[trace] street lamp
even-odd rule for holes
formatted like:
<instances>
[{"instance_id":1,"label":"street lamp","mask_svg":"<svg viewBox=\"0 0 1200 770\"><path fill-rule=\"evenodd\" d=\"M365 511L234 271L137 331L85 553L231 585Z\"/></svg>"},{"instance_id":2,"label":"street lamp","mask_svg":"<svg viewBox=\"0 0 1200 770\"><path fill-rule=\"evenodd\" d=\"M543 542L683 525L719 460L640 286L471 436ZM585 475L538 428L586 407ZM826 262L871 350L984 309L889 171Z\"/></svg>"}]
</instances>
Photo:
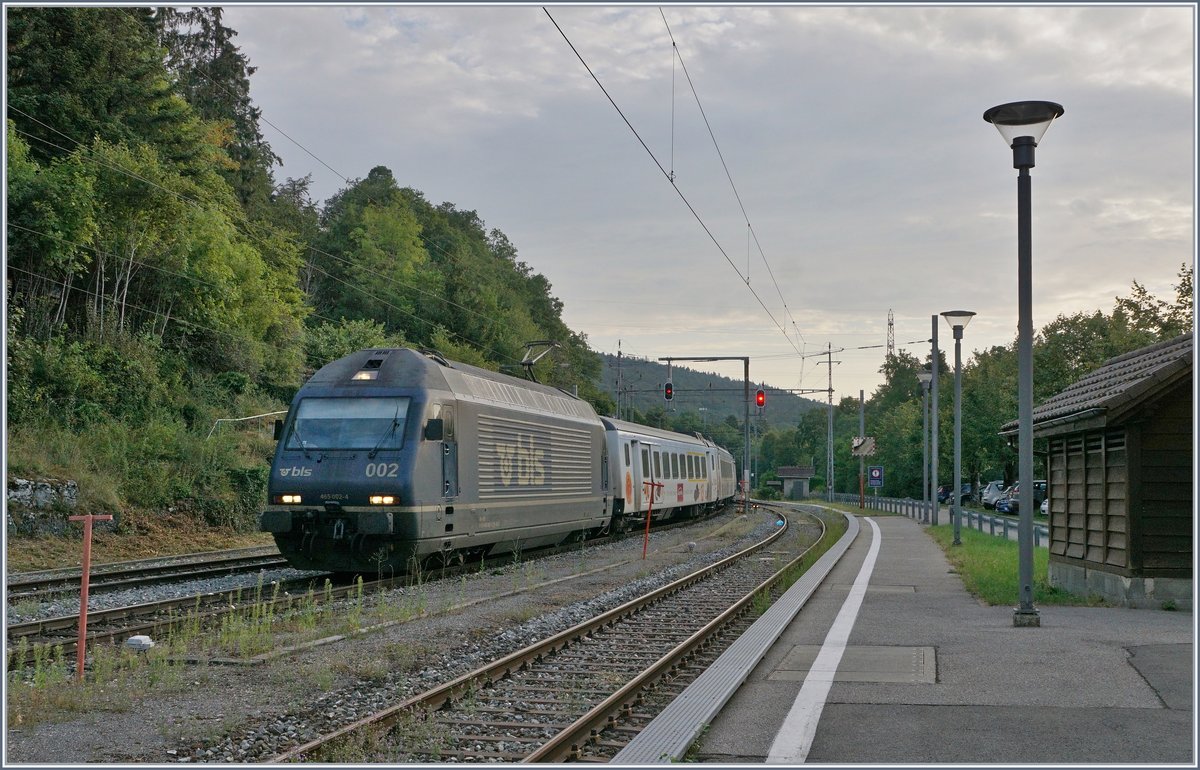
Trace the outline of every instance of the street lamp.
<instances>
[{"instance_id":1,"label":"street lamp","mask_svg":"<svg viewBox=\"0 0 1200 770\"><path fill-rule=\"evenodd\" d=\"M923 476L922 499L923 521L928 524L930 520L929 501L929 457L928 424L928 404L929 388L933 373L929 370L922 370L917 373L917 377L922 387L923 398L922 409Z\"/></svg>"},{"instance_id":2,"label":"street lamp","mask_svg":"<svg viewBox=\"0 0 1200 770\"><path fill-rule=\"evenodd\" d=\"M1013 167L1018 169L1018 340L1019 375L1018 385L1019 425L1018 469L1019 493L1018 555L1019 605L1014 611L1014 627L1040 627L1040 617L1033 605L1032 589L1033 575L1033 466L1032 405L1033 375L1032 352L1032 289L1031 182L1029 171L1035 165L1034 150L1050 124L1065 112L1058 103L1040 101L1006 103L989 109L983 115L984 121L994 124L1013 151Z\"/></svg>"},{"instance_id":3,"label":"street lamp","mask_svg":"<svg viewBox=\"0 0 1200 770\"><path fill-rule=\"evenodd\" d=\"M941 357L938 339L938 315L931 315L931 370L932 374L931 389L931 424L930 433L931 439L930 464L932 499L931 511L932 515L931 525L938 526L940 517L940 504L937 498L939 471L939 438L940 434L939 423L940 406L939 401L939 374Z\"/></svg>"},{"instance_id":4,"label":"street lamp","mask_svg":"<svg viewBox=\"0 0 1200 770\"><path fill-rule=\"evenodd\" d=\"M955 382L954 405L955 414L954 431L954 480L951 493L954 545L961 545L960 533L961 523L961 343L963 331L975 313L971 311L945 311L941 314L952 328L955 342Z\"/></svg>"}]
</instances>

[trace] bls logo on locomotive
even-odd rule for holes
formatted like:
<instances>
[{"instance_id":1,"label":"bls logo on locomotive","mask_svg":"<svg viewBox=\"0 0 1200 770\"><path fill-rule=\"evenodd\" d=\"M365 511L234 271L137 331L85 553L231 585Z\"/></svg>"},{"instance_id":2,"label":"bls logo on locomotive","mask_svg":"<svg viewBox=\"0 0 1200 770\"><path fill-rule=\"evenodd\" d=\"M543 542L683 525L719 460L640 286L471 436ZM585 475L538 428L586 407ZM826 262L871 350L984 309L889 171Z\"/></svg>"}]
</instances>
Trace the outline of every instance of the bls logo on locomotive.
<instances>
[{"instance_id":1,"label":"bls logo on locomotive","mask_svg":"<svg viewBox=\"0 0 1200 770\"><path fill-rule=\"evenodd\" d=\"M294 477L308 477L312 475L312 469L309 467L298 467L294 466L290 468L280 468L280 476L285 477L291 476Z\"/></svg>"},{"instance_id":2,"label":"bls logo on locomotive","mask_svg":"<svg viewBox=\"0 0 1200 770\"><path fill-rule=\"evenodd\" d=\"M497 443L496 447L499 458L499 475L501 483L505 486L543 486L546 482L544 450L535 447L533 437L525 434L519 434L515 443Z\"/></svg>"}]
</instances>

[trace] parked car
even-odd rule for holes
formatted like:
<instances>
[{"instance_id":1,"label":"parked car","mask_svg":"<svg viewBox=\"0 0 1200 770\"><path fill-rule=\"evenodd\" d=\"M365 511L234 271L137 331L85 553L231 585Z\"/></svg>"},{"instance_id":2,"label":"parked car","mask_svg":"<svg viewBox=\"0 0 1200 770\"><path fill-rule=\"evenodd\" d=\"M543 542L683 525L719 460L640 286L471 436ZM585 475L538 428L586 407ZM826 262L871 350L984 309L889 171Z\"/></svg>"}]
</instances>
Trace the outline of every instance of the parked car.
<instances>
[{"instance_id":1,"label":"parked car","mask_svg":"<svg viewBox=\"0 0 1200 770\"><path fill-rule=\"evenodd\" d=\"M1005 489L1003 480L996 480L987 483L984 487L981 494L981 501L985 509L994 509L997 500L1003 496Z\"/></svg>"},{"instance_id":2,"label":"parked car","mask_svg":"<svg viewBox=\"0 0 1200 770\"><path fill-rule=\"evenodd\" d=\"M952 485L941 485L938 490L938 502L951 505L953 496L951 491ZM960 504L964 504L973 501L972 485L968 483L964 483L961 487L960 492Z\"/></svg>"},{"instance_id":3,"label":"parked car","mask_svg":"<svg viewBox=\"0 0 1200 770\"><path fill-rule=\"evenodd\" d=\"M1041 514L1047 516L1048 516L1049 512L1049 498L1047 497L1041 502Z\"/></svg>"},{"instance_id":4,"label":"parked car","mask_svg":"<svg viewBox=\"0 0 1200 770\"><path fill-rule=\"evenodd\" d=\"M1046 480L1034 480L1034 499L1035 505L1040 506L1048 497L1048 486Z\"/></svg>"},{"instance_id":5,"label":"parked car","mask_svg":"<svg viewBox=\"0 0 1200 770\"><path fill-rule=\"evenodd\" d=\"M1019 514L1019 482L1012 485L1006 492L1004 496L995 503L995 509L1000 513ZM1034 480L1034 504L1038 509L1042 509L1044 501L1048 500L1047 489L1047 482L1043 480Z\"/></svg>"}]
</instances>

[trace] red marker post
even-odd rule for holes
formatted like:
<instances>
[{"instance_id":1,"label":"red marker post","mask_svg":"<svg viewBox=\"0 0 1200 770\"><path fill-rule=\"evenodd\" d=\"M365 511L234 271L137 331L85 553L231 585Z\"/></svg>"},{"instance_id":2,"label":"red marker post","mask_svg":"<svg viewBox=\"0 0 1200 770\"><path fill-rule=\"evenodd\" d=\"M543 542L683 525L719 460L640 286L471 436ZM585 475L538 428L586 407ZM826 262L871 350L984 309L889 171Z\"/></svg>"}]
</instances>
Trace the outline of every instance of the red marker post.
<instances>
[{"instance_id":1,"label":"red marker post","mask_svg":"<svg viewBox=\"0 0 1200 770\"><path fill-rule=\"evenodd\" d=\"M77 681L82 682L86 650L86 639L87 617L91 557L92 527L93 521L105 521L112 520L112 515L104 515L86 514L68 517L70 521L83 521L84 531L82 569L81 579L77 650L77 668L76 677Z\"/></svg>"},{"instance_id":2,"label":"red marker post","mask_svg":"<svg viewBox=\"0 0 1200 770\"><path fill-rule=\"evenodd\" d=\"M646 519L643 554L643 560L645 560L647 555L649 534L652 508L656 490L662 489L664 485L663 483L647 481L643 484L650 489L647 490L649 497L648 507Z\"/></svg>"}]
</instances>

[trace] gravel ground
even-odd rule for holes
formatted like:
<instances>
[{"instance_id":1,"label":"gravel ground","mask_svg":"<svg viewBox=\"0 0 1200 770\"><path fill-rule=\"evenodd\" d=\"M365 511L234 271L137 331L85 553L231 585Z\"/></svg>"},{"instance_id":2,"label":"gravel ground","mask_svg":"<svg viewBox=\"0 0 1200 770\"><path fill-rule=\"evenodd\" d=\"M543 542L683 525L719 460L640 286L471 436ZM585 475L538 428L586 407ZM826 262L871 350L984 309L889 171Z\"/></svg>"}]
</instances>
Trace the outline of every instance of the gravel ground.
<instances>
[{"instance_id":1,"label":"gravel ground","mask_svg":"<svg viewBox=\"0 0 1200 770\"><path fill-rule=\"evenodd\" d=\"M10 705L4 763L86 763L254 762L261 761L470 670L479 665L581 621L730 554L763 536L775 526L775 517L753 512L748 522L732 514L651 536L650 557L643 562L640 537L519 564L504 569L420 586L431 615L325 645L270 658L258 666L178 666L161 682L113 688L115 692L94 694L86 710L46 707L37 713L43 721L15 725ZM814 528L798 518L785 550L797 552L802 530L811 541ZM412 598L411 588L391 592L394 602ZM487 599L464 609L443 611L465 600ZM583 571L591 574L551 583Z\"/></svg>"}]
</instances>

